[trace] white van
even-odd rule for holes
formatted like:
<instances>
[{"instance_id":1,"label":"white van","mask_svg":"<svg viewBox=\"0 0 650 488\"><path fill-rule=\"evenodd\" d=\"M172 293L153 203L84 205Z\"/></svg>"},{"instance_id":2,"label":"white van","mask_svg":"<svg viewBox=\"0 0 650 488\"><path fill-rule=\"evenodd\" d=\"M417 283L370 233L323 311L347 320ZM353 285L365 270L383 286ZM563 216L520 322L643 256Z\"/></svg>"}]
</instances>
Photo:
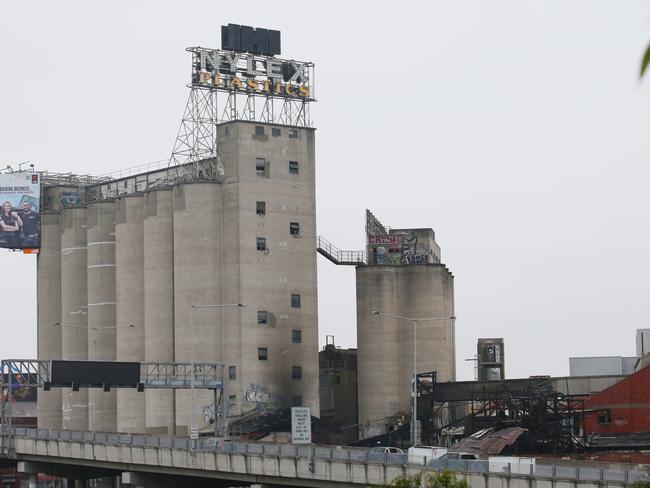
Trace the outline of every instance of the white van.
<instances>
[{"instance_id":1,"label":"white van","mask_svg":"<svg viewBox=\"0 0 650 488\"><path fill-rule=\"evenodd\" d=\"M510 472L516 474L530 475L535 473L535 458L504 456L493 456L488 458L489 464L489 472Z\"/></svg>"},{"instance_id":2,"label":"white van","mask_svg":"<svg viewBox=\"0 0 650 488\"><path fill-rule=\"evenodd\" d=\"M422 464L426 461L427 462L432 461L430 460L438 459L447 454L448 449L444 447L430 446L413 446L408 449L408 463Z\"/></svg>"}]
</instances>

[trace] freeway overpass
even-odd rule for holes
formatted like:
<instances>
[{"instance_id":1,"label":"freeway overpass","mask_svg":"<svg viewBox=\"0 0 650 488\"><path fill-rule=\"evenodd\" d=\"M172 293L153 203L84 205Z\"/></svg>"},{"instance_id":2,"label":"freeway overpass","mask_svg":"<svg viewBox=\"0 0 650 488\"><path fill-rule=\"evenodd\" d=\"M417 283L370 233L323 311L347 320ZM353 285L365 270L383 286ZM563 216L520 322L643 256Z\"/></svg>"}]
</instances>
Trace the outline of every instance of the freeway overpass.
<instances>
[{"instance_id":1,"label":"freeway overpass","mask_svg":"<svg viewBox=\"0 0 650 488\"><path fill-rule=\"evenodd\" d=\"M78 486L84 486L84 480L101 477L120 478L122 486L164 487L238 486L256 483L279 486L327 487L362 487L385 484L402 474L415 474L424 471L433 473L443 466L431 467L408 463L405 455L373 453L366 449L266 443L217 442L213 439L195 441L195 445L187 438L110 433L14 428L4 427L0 432L2 447L0 461L15 463L20 471L31 475L30 480L34 482L36 473L45 473L79 480ZM488 472L487 461L450 460L447 467L458 471L469 483L471 488L589 488L599 486L623 487L642 476L641 472L566 466L538 466L532 475Z\"/></svg>"}]
</instances>

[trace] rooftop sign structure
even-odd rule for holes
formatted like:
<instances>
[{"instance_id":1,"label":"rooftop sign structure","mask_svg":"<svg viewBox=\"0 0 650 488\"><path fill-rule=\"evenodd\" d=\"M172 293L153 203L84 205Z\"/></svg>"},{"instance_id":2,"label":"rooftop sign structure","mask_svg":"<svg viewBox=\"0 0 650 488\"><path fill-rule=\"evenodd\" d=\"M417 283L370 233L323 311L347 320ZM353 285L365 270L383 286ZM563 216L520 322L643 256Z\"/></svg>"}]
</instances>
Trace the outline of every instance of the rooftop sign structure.
<instances>
[{"instance_id":1,"label":"rooftop sign structure","mask_svg":"<svg viewBox=\"0 0 650 488\"><path fill-rule=\"evenodd\" d=\"M270 56L279 55L281 52L281 38L280 31L261 28L254 29L253 27L230 24L221 27L221 39L222 49Z\"/></svg>"},{"instance_id":2,"label":"rooftop sign structure","mask_svg":"<svg viewBox=\"0 0 650 488\"><path fill-rule=\"evenodd\" d=\"M256 94L268 97L286 97L314 101L313 94L313 63L279 59L274 57L240 52L195 47L187 49L193 54L192 87L210 88L228 92Z\"/></svg>"},{"instance_id":3,"label":"rooftop sign structure","mask_svg":"<svg viewBox=\"0 0 650 488\"><path fill-rule=\"evenodd\" d=\"M222 48L218 49L201 47L190 47L186 49L192 56L190 94L169 163L167 181L179 181L201 179L216 179L223 172L217 148L217 124L238 120L301 127L311 127L309 104L315 100L314 63L277 58L281 44L279 31L270 29L229 24L221 28Z\"/></svg>"}]
</instances>

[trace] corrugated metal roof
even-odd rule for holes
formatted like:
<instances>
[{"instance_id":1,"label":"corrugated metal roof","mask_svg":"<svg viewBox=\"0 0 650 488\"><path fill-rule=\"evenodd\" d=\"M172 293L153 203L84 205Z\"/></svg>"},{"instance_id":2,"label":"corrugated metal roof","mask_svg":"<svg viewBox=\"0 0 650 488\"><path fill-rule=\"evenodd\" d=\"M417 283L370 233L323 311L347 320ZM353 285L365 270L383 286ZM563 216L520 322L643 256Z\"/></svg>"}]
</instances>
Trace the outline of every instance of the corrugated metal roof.
<instances>
[{"instance_id":1,"label":"corrugated metal roof","mask_svg":"<svg viewBox=\"0 0 650 488\"><path fill-rule=\"evenodd\" d=\"M472 436L462 439L457 447L449 451L459 451L478 454L484 456L497 455L501 453L505 447L514 444L517 440L527 429L519 427L513 427L485 433L477 438Z\"/></svg>"}]
</instances>

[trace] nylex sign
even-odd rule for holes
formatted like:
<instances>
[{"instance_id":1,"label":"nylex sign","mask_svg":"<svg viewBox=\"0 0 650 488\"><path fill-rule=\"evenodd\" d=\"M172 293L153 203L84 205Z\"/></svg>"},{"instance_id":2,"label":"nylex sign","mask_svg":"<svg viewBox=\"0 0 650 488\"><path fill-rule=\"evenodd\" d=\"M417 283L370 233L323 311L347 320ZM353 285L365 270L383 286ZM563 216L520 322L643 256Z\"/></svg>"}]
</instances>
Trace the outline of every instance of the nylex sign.
<instances>
[{"instance_id":1,"label":"nylex sign","mask_svg":"<svg viewBox=\"0 0 650 488\"><path fill-rule=\"evenodd\" d=\"M193 54L192 85L231 91L240 91L276 97L298 98L313 101L313 75L314 67L313 63L302 62L246 53L202 48L188 48Z\"/></svg>"}]
</instances>

